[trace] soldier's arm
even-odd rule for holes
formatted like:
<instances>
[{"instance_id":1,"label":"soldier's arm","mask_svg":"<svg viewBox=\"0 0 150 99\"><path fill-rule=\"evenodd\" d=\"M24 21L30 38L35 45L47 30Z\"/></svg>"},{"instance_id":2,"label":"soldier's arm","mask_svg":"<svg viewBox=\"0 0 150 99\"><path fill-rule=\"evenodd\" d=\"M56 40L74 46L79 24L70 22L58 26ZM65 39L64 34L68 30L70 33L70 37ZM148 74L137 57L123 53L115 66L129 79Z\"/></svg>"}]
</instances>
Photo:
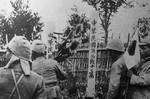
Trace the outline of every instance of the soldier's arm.
<instances>
[{"instance_id":1,"label":"soldier's arm","mask_svg":"<svg viewBox=\"0 0 150 99\"><path fill-rule=\"evenodd\" d=\"M59 80L65 80L67 75L65 71L64 72L61 66L57 61L55 64L55 69L57 76Z\"/></svg>"},{"instance_id":2,"label":"soldier's arm","mask_svg":"<svg viewBox=\"0 0 150 99\"><path fill-rule=\"evenodd\" d=\"M133 85L142 86L146 86L150 85L150 73L146 73L141 76L139 76L132 74L130 81L130 84Z\"/></svg>"},{"instance_id":3,"label":"soldier's arm","mask_svg":"<svg viewBox=\"0 0 150 99\"><path fill-rule=\"evenodd\" d=\"M37 83L36 89L34 95L33 94L33 99L47 99L47 94L45 88L45 84L43 78L41 77L42 78L38 80Z\"/></svg>"},{"instance_id":4,"label":"soldier's arm","mask_svg":"<svg viewBox=\"0 0 150 99\"><path fill-rule=\"evenodd\" d=\"M107 98L105 99L112 99L117 95L120 84L121 73L121 69L119 68L122 66L115 64L113 64L111 70L110 78L108 91L107 96Z\"/></svg>"}]
</instances>

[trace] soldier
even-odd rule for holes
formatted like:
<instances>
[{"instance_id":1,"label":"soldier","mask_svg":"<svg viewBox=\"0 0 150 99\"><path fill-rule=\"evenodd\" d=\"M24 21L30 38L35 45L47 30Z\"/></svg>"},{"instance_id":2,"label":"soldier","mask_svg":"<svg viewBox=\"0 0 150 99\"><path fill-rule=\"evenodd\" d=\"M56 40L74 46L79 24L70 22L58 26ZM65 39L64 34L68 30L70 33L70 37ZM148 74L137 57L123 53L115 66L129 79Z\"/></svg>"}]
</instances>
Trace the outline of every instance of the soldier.
<instances>
[{"instance_id":1,"label":"soldier","mask_svg":"<svg viewBox=\"0 0 150 99\"><path fill-rule=\"evenodd\" d=\"M141 62L137 65L132 68L128 71L127 76L130 77L130 81L129 86L127 93L127 99L150 99L150 88L149 90L150 82L150 41L145 41L139 44L141 57Z\"/></svg>"},{"instance_id":2,"label":"soldier","mask_svg":"<svg viewBox=\"0 0 150 99\"><path fill-rule=\"evenodd\" d=\"M130 69L128 70L124 60L122 56L123 61L122 62L117 60L112 66L110 78L109 87L107 97L107 99L150 99L150 91L148 87L149 85L150 87L150 42L149 40L145 40L145 41L140 43L139 45L140 51L141 59L140 63L139 63ZM135 44L133 43L132 45L132 42L130 46L129 44L129 49L130 47L132 52L133 50L133 53L135 49L134 46ZM124 88L123 92L121 89L123 89ZM125 83L122 83L123 82Z\"/></svg>"},{"instance_id":3,"label":"soldier","mask_svg":"<svg viewBox=\"0 0 150 99\"><path fill-rule=\"evenodd\" d=\"M127 79L126 79L125 75L126 77L126 73L127 71L125 61L123 56L122 56L124 52L124 47L122 42L120 41L122 40L117 39L113 39L108 45L106 48L111 51L111 57L113 62L110 73L110 79L109 83L108 92L106 98L107 99L124 99L124 92L126 88L126 83L125 83Z\"/></svg>"},{"instance_id":4,"label":"soldier","mask_svg":"<svg viewBox=\"0 0 150 99\"><path fill-rule=\"evenodd\" d=\"M10 41L7 47L6 57L7 57L8 62L6 66L1 68L0 69L0 99L46 99L45 90L45 86L43 78L34 72L30 70L31 60L31 55L30 44L28 40L25 37L21 36L16 36Z\"/></svg>"},{"instance_id":5,"label":"soldier","mask_svg":"<svg viewBox=\"0 0 150 99\"><path fill-rule=\"evenodd\" d=\"M62 70L60 66L57 62L58 61L56 61L52 59L47 59L45 58L46 54L46 48L45 44L41 41L39 40L35 40L34 42L33 40L32 47L32 53L33 67L33 71L34 71L43 76L45 81L47 91L48 99L60 99L61 97L60 93L60 89L58 85L58 80L63 80L67 77L65 77L65 73Z\"/></svg>"}]
</instances>

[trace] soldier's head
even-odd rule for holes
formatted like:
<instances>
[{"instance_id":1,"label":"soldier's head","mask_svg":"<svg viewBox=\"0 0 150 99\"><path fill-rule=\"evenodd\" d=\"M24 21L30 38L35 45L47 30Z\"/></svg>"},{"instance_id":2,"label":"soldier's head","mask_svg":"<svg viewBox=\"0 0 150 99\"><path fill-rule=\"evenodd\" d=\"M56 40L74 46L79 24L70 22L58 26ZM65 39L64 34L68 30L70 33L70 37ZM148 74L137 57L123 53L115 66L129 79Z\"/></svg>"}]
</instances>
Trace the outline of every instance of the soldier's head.
<instances>
[{"instance_id":1,"label":"soldier's head","mask_svg":"<svg viewBox=\"0 0 150 99\"><path fill-rule=\"evenodd\" d=\"M150 43L149 42L145 42L143 43L139 43L140 52L141 56L141 60L142 59L150 58Z\"/></svg>"},{"instance_id":2,"label":"soldier's head","mask_svg":"<svg viewBox=\"0 0 150 99\"><path fill-rule=\"evenodd\" d=\"M12 39L7 45L7 50L6 55L7 59L10 59L12 55L14 55L18 57L20 59L26 60L27 61L31 61L31 47L30 49L31 46L29 41L23 36L16 36L13 38Z\"/></svg>"},{"instance_id":3,"label":"soldier's head","mask_svg":"<svg viewBox=\"0 0 150 99\"><path fill-rule=\"evenodd\" d=\"M110 54L112 58L114 61L118 59L124 52L124 48L123 44L120 39L112 39L108 44L106 47L107 50L110 50Z\"/></svg>"},{"instance_id":4,"label":"soldier's head","mask_svg":"<svg viewBox=\"0 0 150 99\"><path fill-rule=\"evenodd\" d=\"M16 36L8 43L7 48L6 56L9 61L8 62L6 66L4 67L7 68L11 68L12 66L12 69L15 65L16 64L20 64L21 67L25 75L30 75L31 63L31 46L29 41L23 36Z\"/></svg>"},{"instance_id":5,"label":"soldier's head","mask_svg":"<svg viewBox=\"0 0 150 99\"><path fill-rule=\"evenodd\" d=\"M32 43L32 48L31 46L32 50L32 60L36 59L38 57L44 57L46 54L46 45L44 44L45 43L40 40L34 40Z\"/></svg>"}]
</instances>

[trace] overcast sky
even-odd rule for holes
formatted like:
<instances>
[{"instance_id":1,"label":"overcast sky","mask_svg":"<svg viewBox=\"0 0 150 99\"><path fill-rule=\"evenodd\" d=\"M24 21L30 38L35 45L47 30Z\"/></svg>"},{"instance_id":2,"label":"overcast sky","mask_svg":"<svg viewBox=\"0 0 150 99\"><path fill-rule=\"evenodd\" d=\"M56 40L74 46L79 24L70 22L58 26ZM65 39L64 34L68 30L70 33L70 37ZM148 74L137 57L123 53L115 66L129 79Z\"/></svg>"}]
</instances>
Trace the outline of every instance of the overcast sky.
<instances>
[{"instance_id":1,"label":"overcast sky","mask_svg":"<svg viewBox=\"0 0 150 99\"><path fill-rule=\"evenodd\" d=\"M32 0L31 3L31 8L34 9L34 10L39 12L39 14L43 16L43 20L45 24L45 33L48 33L52 31L60 32L64 32L63 31L65 28L67 24L67 21L69 16L72 12L71 13L71 9L75 4L79 10L79 12L84 12L88 15L86 16L90 16L90 15L92 11L91 11L93 8L89 6L85 3L82 3L81 0L41 0L43 1L39 0Z\"/></svg>"},{"instance_id":2,"label":"overcast sky","mask_svg":"<svg viewBox=\"0 0 150 99\"><path fill-rule=\"evenodd\" d=\"M67 21L68 18L71 13L71 7L73 7L73 5L77 5L78 9L79 7L79 12L84 12L86 13L88 17L93 18L94 14L93 16L94 11L92 7L88 6L87 4L82 2L82 0L30 0L30 7L33 11L37 11L42 18L41 22L42 20L44 22L45 26L44 30L45 34L50 32L53 31L59 32L63 32L63 29L66 27ZM150 12L149 14L148 11L150 8L150 6L149 6L142 8L136 7L131 9L127 9L121 8L117 14L113 17L111 26L109 27L113 30L111 31L116 37L120 33L122 38L126 37L127 35L125 34L133 32L132 31L133 24L136 24L138 17L145 16L150 16ZM9 0L0 0L0 13L2 13L8 15L12 8L11 7L9 2L11 1ZM150 0L134 0L141 3L145 1L149 1L150 3Z\"/></svg>"}]
</instances>

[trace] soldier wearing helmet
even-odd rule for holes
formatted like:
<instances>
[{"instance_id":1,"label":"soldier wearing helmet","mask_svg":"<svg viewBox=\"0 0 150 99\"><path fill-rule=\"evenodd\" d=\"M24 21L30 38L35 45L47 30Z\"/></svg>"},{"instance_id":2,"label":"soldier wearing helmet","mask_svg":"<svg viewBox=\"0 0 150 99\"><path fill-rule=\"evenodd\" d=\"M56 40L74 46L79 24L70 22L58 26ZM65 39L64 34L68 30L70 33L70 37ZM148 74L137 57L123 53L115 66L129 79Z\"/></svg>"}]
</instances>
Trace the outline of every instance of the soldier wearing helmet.
<instances>
[{"instance_id":1,"label":"soldier wearing helmet","mask_svg":"<svg viewBox=\"0 0 150 99\"><path fill-rule=\"evenodd\" d=\"M111 56L113 60L112 59L113 62L117 60L124 52L124 46L121 40L119 39L112 39L108 44L106 47L106 49L111 51Z\"/></svg>"},{"instance_id":2,"label":"soldier wearing helmet","mask_svg":"<svg viewBox=\"0 0 150 99\"><path fill-rule=\"evenodd\" d=\"M6 55L7 59L9 60L6 66L2 68L0 68L0 99L46 99L45 91L45 87L43 78L34 72L30 70L31 64L31 53L30 44L28 40L25 37L21 36L15 36L9 43L7 46L7 50Z\"/></svg>"},{"instance_id":3,"label":"soldier wearing helmet","mask_svg":"<svg viewBox=\"0 0 150 99\"><path fill-rule=\"evenodd\" d=\"M119 39L112 39L108 44L106 48L107 49L108 49L120 52L124 52L124 47L122 41Z\"/></svg>"},{"instance_id":4,"label":"soldier wearing helmet","mask_svg":"<svg viewBox=\"0 0 150 99\"><path fill-rule=\"evenodd\" d=\"M144 38L144 40L140 42L139 46L140 50L141 59L140 63L135 66L129 70L128 69L128 73L127 73L130 78L129 87L127 93L127 97L128 95L127 99L150 99L150 91L148 86L150 86L150 40L145 40Z\"/></svg>"},{"instance_id":5,"label":"soldier wearing helmet","mask_svg":"<svg viewBox=\"0 0 150 99\"><path fill-rule=\"evenodd\" d=\"M148 86L150 86L150 40L146 39L142 39L139 44L141 59L140 63L136 63L138 64L132 67L132 68L128 70L125 61L124 57L120 57L117 61L113 63L111 70L109 85L107 97L106 99L150 99L150 92ZM130 48L126 51L132 51L133 48L135 50L134 46L136 45L132 42L134 42L135 41L131 42L128 48ZM122 90L123 89L125 90Z\"/></svg>"},{"instance_id":6,"label":"soldier wearing helmet","mask_svg":"<svg viewBox=\"0 0 150 99\"><path fill-rule=\"evenodd\" d=\"M126 86L124 82L126 82L127 78L126 80L126 77L123 77L126 75L127 69L126 71L126 66L125 61L122 55L123 55L124 51L124 47L123 44L120 39L114 39L112 40L111 40L108 44L106 48L108 50L110 50L110 54L112 58L112 62L113 62L110 72L110 77L108 91L106 98L107 99L124 99L124 95L123 94L125 90L123 90L127 87ZM124 71L122 72L121 70L123 69Z\"/></svg>"},{"instance_id":7,"label":"soldier wearing helmet","mask_svg":"<svg viewBox=\"0 0 150 99\"><path fill-rule=\"evenodd\" d=\"M33 40L32 47L32 51L33 67L32 67L35 72L43 76L45 81L48 99L61 99L60 90L59 86L58 85L58 80L64 80L65 78L65 74L58 63L56 63L58 62L52 59L47 59L45 58L46 52L46 45L40 40L35 40L34 42Z\"/></svg>"}]
</instances>

